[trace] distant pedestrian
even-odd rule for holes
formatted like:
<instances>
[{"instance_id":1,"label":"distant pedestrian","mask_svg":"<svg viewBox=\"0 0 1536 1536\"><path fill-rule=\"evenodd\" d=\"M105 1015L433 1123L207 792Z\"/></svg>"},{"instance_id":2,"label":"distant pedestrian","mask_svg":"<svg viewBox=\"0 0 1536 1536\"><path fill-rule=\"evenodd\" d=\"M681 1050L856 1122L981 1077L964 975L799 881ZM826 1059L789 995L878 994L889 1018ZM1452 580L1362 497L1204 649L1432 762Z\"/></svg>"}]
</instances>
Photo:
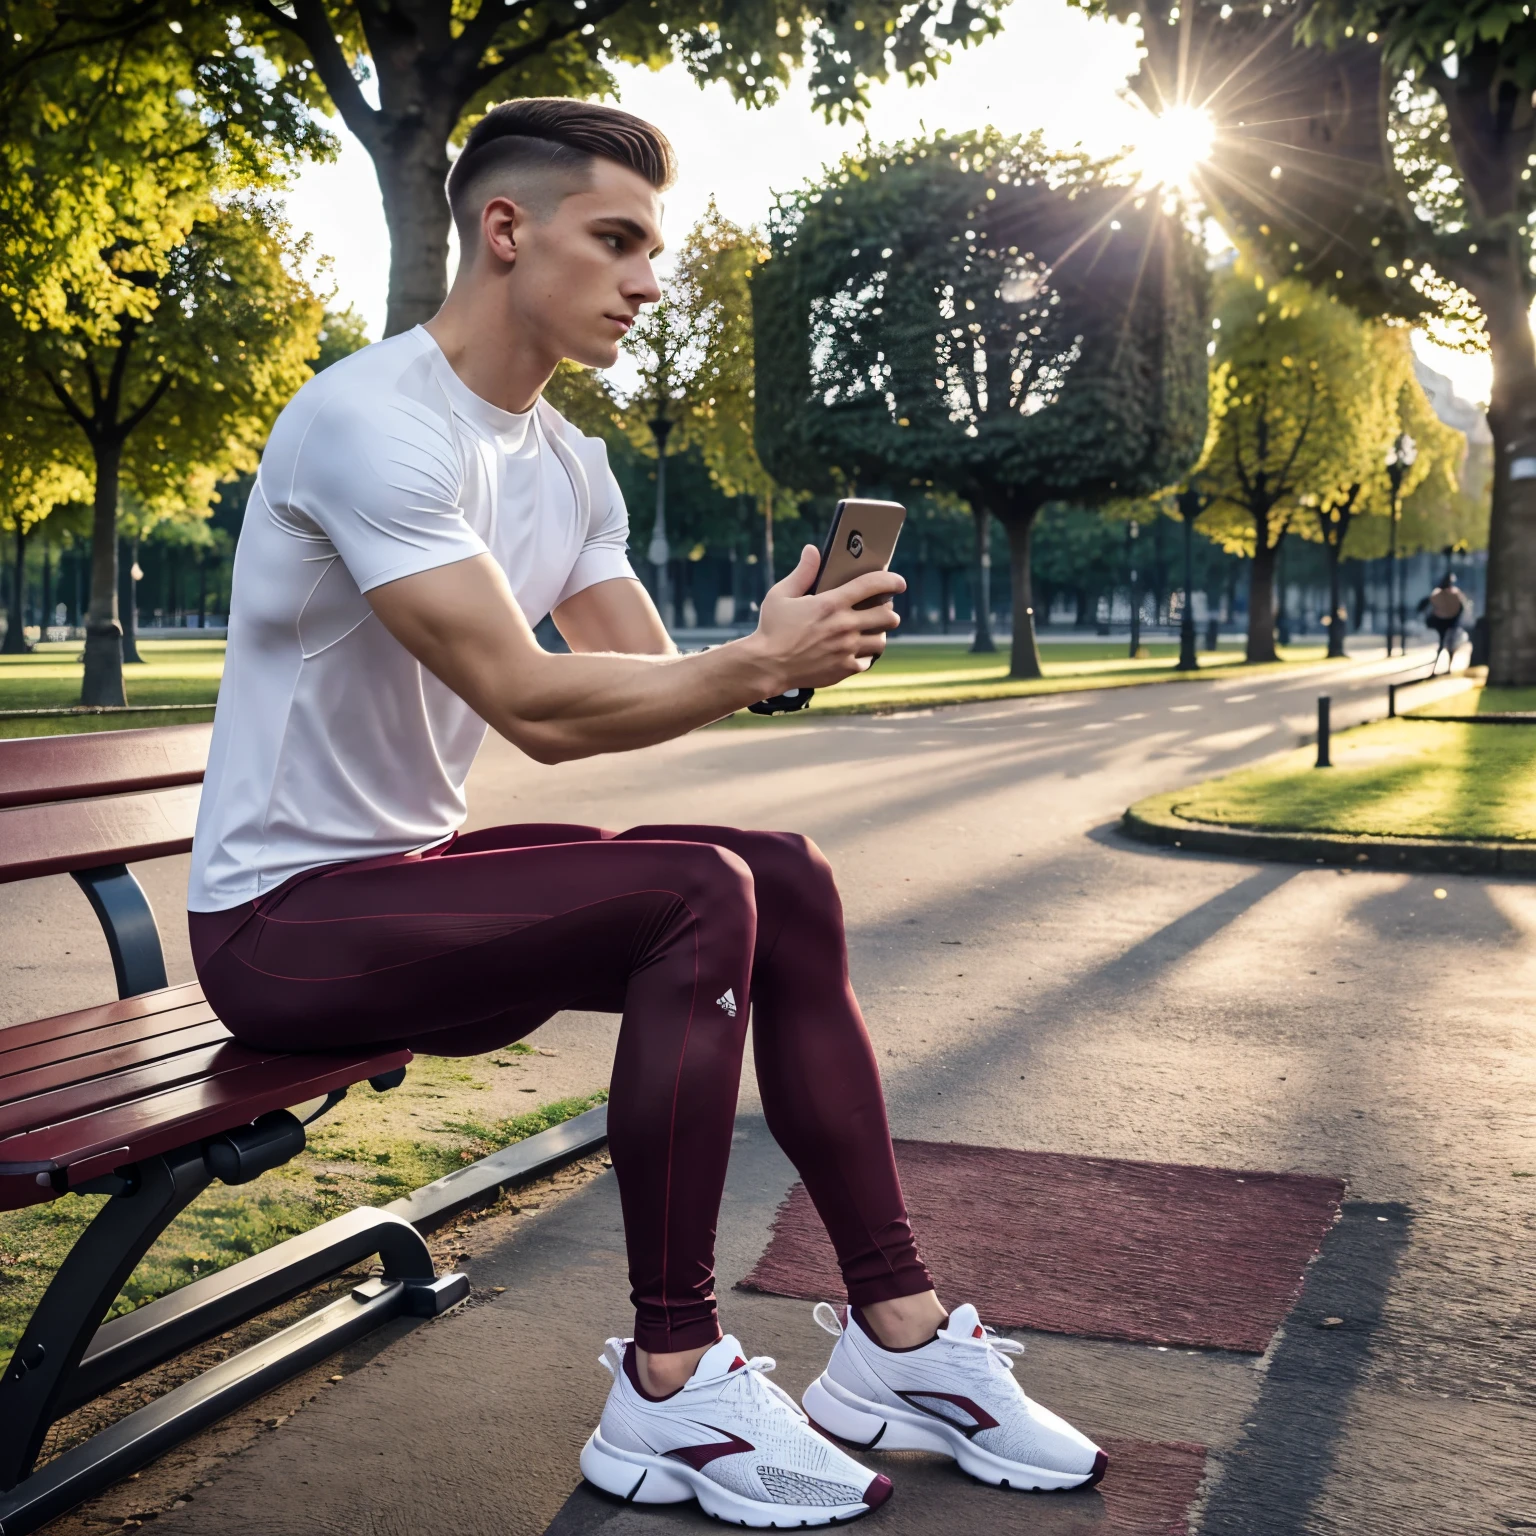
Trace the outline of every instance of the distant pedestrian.
<instances>
[{"instance_id":1,"label":"distant pedestrian","mask_svg":"<svg viewBox=\"0 0 1536 1536\"><path fill-rule=\"evenodd\" d=\"M1471 601L1457 583L1454 571L1447 573L1442 581L1420 605L1421 612L1425 612L1427 625L1438 635L1437 649L1432 665L1432 674L1438 667L1439 658L1442 652L1446 655L1448 673L1455 649L1464 635L1471 617Z\"/></svg>"}]
</instances>

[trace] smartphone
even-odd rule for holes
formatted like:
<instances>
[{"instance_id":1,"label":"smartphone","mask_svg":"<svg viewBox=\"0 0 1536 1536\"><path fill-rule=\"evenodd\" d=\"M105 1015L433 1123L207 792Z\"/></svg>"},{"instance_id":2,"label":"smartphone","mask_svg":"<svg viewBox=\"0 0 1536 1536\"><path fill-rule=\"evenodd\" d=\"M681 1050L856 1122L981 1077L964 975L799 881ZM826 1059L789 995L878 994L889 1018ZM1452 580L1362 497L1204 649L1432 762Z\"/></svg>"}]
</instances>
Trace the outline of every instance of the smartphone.
<instances>
[{"instance_id":1,"label":"smartphone","mask_svg":"<svg viewBox=\"0 0 1536 1536\"><path fill-rule=\"evenodd\" d=\"M821 562L812 592L831 590L866 572L885 569L889 566L907 510L898 503L850 498L839 501L821 553ZM816 691L812 688L799 688L747 706L752 713L775 715L798 711L807 707ZM891 599L875 597L855 606L859 608L874 608Z\"/></svg>"},{"instance_id":2,"label":"smartphone","mask_svg":"<svg viewBox=\"0 0 1536 1536\"><path fill-rule=\"evenodd\" d=\"M899 503L851 498L838 501L821 554L821 561L813 592L831 590L862 574L889 568L907 511ZM879 606L890 601L889 597L875 597L857 605L860 609Z\"/></svg>"}]
</instances>

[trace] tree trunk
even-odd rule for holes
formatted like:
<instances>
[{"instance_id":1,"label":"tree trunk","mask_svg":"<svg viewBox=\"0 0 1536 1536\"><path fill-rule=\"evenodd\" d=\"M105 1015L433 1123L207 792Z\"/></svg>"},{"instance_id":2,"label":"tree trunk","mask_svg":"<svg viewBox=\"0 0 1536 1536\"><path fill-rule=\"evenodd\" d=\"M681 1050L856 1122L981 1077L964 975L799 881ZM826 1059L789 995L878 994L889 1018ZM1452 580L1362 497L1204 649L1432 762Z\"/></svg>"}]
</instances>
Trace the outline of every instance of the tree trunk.
<instances>
[{"instance_id":1,"label":"tree trunk","mask_svg":"<svg viewBox=\"0 0 1536 1536\"><path fill-rule=\"evenodd\" d=\"M96 469L93 505L90 601L87 616L81 703L88 706L124 705L122 633L117 610L118 557L116 527L121 451L121 444L96 442L93 446Z\"/></svg>"},{"instance_id":2,"label":"tree trunk","mask_svg":"<svg viewBox=\"0 0 1536 1536\"><path fill-rule=\"evenodd\" d=\"M1341 579L1341 553L1339 545L1325 538L1325 547L1329 579L1329 614L1327 654L1329 658L1342 658L1346 656L1345 643L1347 628L1347 616L1343 610Z\"/></svg>"},{"instance_id":3,"label":"tree trunk","mask_svg":"<svg viewBox=\"0 0 1536 1536\"><path fill-rule=\"evenodd\" d=\"M1031 564L1032 531L1037 509L1021 510L1012 510L1005 525L1010 549L1010 578L1013 618L1009 677L1023 679L1041 678L1043 673L1036 637Z\"/></svg>"},{"instance_id":4,"label":"tree trunk","mask_svg":"<svg viewBox=\"0 0 1536 1536\"><path fill-rule=\"evenodd\" d=\"M1352 579L1353 599L1349 621L1350 627L1357 633L1361 630L1367 601L1366 592L1367 565L1363 560L1356 559L1352 561L1351 575Z\"/></svg>"},{"instance_id":5,"label":"tree trunk","mask_svg":"<svg viewBox=\"0 0 1536 1536\"><path fill-rule=\"evenodd\" d=\"M143 659L137 650L137 584L132 574L137 561L139 542L137 535L120 539L119 558L119 596L118 607L122 640L123 664L143 664Z\"/></svg>"},{"instance_id":6,"label":"tree trunk","mask_svg":"<svg viewBox=\"0 0 1536 1536\"><path fill-rule=\"evenodd\" d=\"M443 187L450 165L446 147L454 120L444 120L442 113L417 111L394 112L382 125L378 149L373 156L390 239L390 266L385 337L394 335L432 318L445 299L451 216Z\"/></svg>"},{"instance_id":7,"label":"tree trunk","mask_svg":"<svg viewBox=\"0 0 1536 1536\"><path fill-rule=\"evenodd\" d=\"M1277 547L1269 545L1261 538L1257 541L1250 572L1249 603L1246 657L1248 663L1272 662L1278 659L1275 641L1275 582Z\"/></svg>"},{"instance_id":8,"label":"tree trunk","mask_svg":"<svg viewBox=\"0 0 1536 1536\"><path fill-rule=\"evenodd\" d=\"M0 654L27 654L32 648L26 640L24 629L24 569L26 533L23 519L19 509L16 513L15 540L11 588L6 631L3 643L0 643Z\"/></svg>"},{"instance_id":9,"label":"tree trunk","mask_svg":"<svg viewBox=\"0 0 1536 1536\"><path fill-rule=\"evenodd\" d=\"M40 642L47 640L48 627L52 620L51 610L53 601L54 567L51 557L51 545L45 536L43 555L40 627Z\"/></svg>"},{"instance_id":10,"label":"tree trunk","mask_svg":"<svg viewBox=\"0 0 1536 1536\"><path fill-rule=\"evenodd\" d=\"M996 649L991 627L990 582L991 559L990 550L990 512L982 507L973 510L975 537L975 591L973 605L975 616L975 633L971 651L975 653L993 653Z\"/></svg>"},{"instance_id":11,"label":"tree trunk","mask_svg":"<svg viewBox=\"0 0 1536 1536\"><path fill-rule=\"evenodd\" d=\"M1488 417L1493 439L1494 465L1488 565L1487 609L1490 633L1489 685L1522 686L1536 684L1536 353L1522 285L1514 278L1499 303L1490 295L1476 294L1484 313L1495 368Z\"/></svg>"}]
</instances>

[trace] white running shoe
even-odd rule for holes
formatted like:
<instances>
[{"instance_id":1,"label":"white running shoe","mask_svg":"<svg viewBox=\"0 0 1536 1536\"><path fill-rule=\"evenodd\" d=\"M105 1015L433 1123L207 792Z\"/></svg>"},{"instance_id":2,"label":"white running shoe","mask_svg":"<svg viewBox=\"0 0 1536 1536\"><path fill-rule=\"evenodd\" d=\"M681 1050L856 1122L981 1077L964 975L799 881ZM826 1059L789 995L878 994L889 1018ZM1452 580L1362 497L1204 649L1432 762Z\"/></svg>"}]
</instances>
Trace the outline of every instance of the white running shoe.
<instances>
[{"instance_id":1,"label":"white running shoe","mask_svg":"<svg viewBox=\"0 0 1536 1536\"><path fill-rule=\"evenodd\" d=\"M803 1402L813 1424L865 1450L931 1450L951 1456L969 1474L991 1484L1021 1489L1056 1490L1096 1484L1109 1466L1106 1453L1062 1419L1031 1400L1015 1380L1010 1356L1023 1353L1023 1345L982 1326L973 1305L958 1306L933 1341L910 1349L888 1350L875 1341L851 1307L845 1329L831 1305L819 1303L813 1313L818 1324L837 1337L827 1369L806 1391Z\"/></svg>"},{"instance_id":2,"label":"white running shoe","mask_svg":"<svg viewBox=\"0 0 1536 1536\"><path fill-rule=\"evenodd\" d=\"M674 1503L696 1498L706 1514L731 1523L757 1527L820 1526L859 1517L885 1501L893 1491L889 1479L863 1468L814 1428L790 1396L765 1378L776 1362L766 1357L744 1359L736 1338L727 1335L707 1352L684 1387L662 1400L651 1399L640 1387L633 1340L608 1339L601 1362L615 1377L601 1420L581 1452L582 1474L600 1489L633 1503Z\"/></svg>"}]
</instances>

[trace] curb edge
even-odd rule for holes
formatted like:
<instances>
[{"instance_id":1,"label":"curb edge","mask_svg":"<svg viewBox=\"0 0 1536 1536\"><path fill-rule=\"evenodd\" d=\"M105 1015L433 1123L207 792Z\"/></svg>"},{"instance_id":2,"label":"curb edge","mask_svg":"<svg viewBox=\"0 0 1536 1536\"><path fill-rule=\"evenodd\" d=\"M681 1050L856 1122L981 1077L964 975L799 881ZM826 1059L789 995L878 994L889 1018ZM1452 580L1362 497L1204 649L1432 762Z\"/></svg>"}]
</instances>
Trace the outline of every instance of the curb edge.
<instances>
[{"instance_id":1,"label":"curb edge","mask_svg":"<svg viewBox=\"0 0 1536 1536\"><path fill-rule=\"evenodd\" d=\"M1235 828L1186 820L1172 806L1178 795L1166 793L1135 802L1122 813L1119 830L1138 841L1179 850L1279 862L1432 873L1536 875L1536 844L1483 843L1360 836L1332 833L1284 833Z\"/></svg>"}]
</instances>

